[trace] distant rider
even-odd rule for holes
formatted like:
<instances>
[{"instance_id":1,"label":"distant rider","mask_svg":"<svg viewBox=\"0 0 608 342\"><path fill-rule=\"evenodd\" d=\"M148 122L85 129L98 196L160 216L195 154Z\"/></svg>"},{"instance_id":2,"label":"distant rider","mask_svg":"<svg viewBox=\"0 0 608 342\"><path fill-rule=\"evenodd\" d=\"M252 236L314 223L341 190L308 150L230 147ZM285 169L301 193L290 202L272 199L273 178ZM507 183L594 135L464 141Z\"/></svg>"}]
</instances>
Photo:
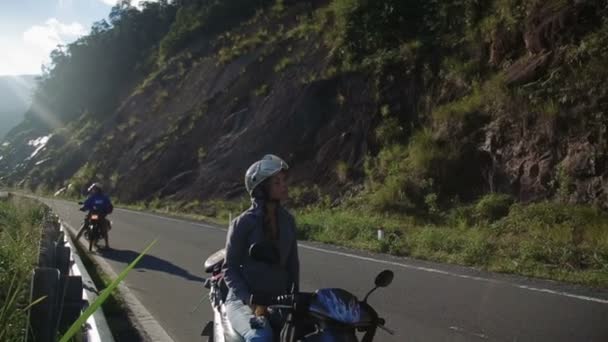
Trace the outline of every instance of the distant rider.
<instances>
[{"instance_id":1,"label":"distant rider","mask_svg":"<svg viewBox=\"0 0 608 342\"><path fill-rule=\"evenodd\" d=\"M85 230L89 223L89 219L92 211L94 211L101 216L102 224L100 227L102 236L104 237L106 248L110 248L109 243L109 235L108 231L112 228L110 222L105 217L113 211L113 206L109 197L104 194L101 184L97 183L93 183L88 189L89 196L83 204L79 211L88 212L82 225L77 235L76 239L79 239L82 234Z\"/></svg>"}]
</instances>

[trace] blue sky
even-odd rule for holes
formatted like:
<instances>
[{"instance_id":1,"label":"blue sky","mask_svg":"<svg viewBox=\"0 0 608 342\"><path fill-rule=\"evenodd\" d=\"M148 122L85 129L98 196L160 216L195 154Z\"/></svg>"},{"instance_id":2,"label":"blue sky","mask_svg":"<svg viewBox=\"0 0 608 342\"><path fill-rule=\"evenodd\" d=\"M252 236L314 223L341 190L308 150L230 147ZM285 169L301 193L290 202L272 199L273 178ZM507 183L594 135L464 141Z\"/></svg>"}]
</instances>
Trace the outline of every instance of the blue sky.
<instances>
[{"instance_id":1,"label":"blue sky","mask_svg":"<svg viewBox=\"0 0 608 342\"><path fill-rule=\"evenodd\" d=\"M0 75L41 74L41 65L49 62L49 54L57 44L67 44L88 33L92 24L96 21L106 18L116 0L0 0Z\"/></svg>"}]
</instances>

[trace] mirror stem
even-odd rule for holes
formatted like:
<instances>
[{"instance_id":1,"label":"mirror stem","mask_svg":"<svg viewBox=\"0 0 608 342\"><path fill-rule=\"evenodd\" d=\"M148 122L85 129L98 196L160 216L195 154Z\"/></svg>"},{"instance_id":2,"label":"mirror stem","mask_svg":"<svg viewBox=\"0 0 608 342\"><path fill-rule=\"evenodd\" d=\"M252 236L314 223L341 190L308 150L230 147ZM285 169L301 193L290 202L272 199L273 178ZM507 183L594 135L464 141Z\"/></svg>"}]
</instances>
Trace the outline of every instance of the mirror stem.
<instances>
[{"instance_id":1,"label":"mirror stem","mask_svg":"<svg viewBox=\"0 0 608 342\"><path fill-rule=\"evenodd\" d=\"M368 292L363 301L364 302L366 303L368 298L374 291L378 289L377 285L376 287L375 287L371 290Z\"/></svg>"}]
</instances>

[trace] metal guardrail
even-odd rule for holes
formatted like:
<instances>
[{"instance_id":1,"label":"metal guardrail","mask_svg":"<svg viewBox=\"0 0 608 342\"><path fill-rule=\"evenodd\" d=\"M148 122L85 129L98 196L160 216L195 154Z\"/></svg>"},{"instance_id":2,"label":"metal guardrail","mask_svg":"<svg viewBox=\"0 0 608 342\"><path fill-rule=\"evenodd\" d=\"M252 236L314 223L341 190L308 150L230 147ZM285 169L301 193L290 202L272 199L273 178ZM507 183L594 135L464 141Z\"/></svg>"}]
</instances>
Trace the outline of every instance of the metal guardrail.
<instances>
[{"instance_id":1,"label":"metal guardrail","mask_svg":"<svg viewBox=\"0 0 608 342\"><path fill-rule=\"evenodd\" d=\"M102 309L100 307L86 322L87 326L86 335L88 341L95 342L99 341L104 342L114 342L114 339ZM82 298L85 301L89 304L93 303L98 298L98 292L92 279L88 273L78 253L72 253L73 264L71 270L73 274L81 276L83 285ZM76 250L70 239L66 239L72 250ZM66 232L63 225L61 225L61 231Z\"/></svg>"},{"instance_id":2,"label":"metal guardrail","mask_svg":"<svg viewBox=\"0 0 608 342\"><path fill-rule=\"evenodd\" d=\"M43 223L43 234L40 244L39 262L33 273L30 300L34 300L46 296L44 300L31 308L29 314L31 330L25 340L37 342L55 342L59 333L64 333L81 314L85 308L97 298L97 291L93 282L65 231L56 216L48 216ZM103 312L100 308L87 320L80 337L84 341L93 341L114 342L113 338L104 316Z\"/></svg>"}]
</instances>

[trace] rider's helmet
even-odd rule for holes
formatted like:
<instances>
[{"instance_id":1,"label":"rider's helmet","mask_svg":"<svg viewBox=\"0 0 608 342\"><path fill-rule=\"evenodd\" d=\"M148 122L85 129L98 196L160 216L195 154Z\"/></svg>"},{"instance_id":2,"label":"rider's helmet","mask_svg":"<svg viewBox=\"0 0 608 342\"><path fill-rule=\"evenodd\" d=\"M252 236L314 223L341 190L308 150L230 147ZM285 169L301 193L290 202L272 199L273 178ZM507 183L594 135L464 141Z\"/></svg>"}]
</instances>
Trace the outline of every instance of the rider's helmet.
<instances>
[{"instance_id":1,"label":"rider's helmet","mask_svg":"<svg viewBox=\"0 0 608 342\"><path fill-rule=\"evenodd\" d=\"M95 189L97 189L98 192L102 192L103 190L102 185L99 183L95 182L94 184L93 182L87 190L89 194L90 193Z\"/></svg>"},{"instance_id":2,"label":"rider's helmet","mask_svg":"<svg viewBox=\"0 0 608 342\"><path fill-rule=\"evenodd\" d=\"M268 154L258 161L252 164L248 169L245 176L245 182L246 188L251 197L260 197L261 193L257 187L266 180L282 171L287 171L289 168L288 164L280 158L272 154Z\"/></svg>"}]
</instances>

